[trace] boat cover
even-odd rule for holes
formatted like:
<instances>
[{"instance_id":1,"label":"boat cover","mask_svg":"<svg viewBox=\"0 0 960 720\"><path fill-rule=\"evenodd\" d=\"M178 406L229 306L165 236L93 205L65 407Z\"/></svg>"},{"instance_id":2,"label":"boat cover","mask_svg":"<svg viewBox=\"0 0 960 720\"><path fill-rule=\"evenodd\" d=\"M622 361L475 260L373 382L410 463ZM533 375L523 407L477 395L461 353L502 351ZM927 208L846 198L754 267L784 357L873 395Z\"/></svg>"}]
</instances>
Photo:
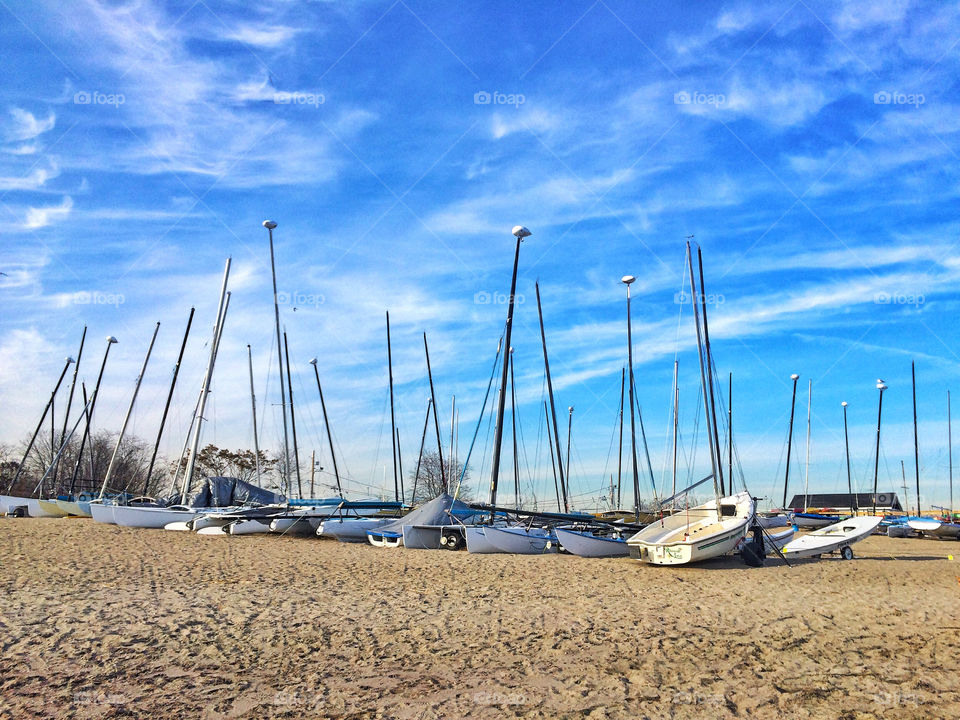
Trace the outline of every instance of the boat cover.
<instances>
[{"instance_id":1,"label":"boat cover","mask_svg":"<svg viewBox=\"0 0 960 720\"><path fill-rule=\"evenodd\" d=\"M403 526L448 525L455 524L452 516L464 517L474 514L473 510L464 503L454 499L451 495L444 493L424 504L402 517L377 529L377 534L396 533L402 533Z\"/></svg>"},{"instance_id":2,"label":"boat cover","mask_svg":"<svg viewBox=\"0 0 960 720\"><path fill-rule=\"evenodd\" d=\"M192 508L201 507L233 507L243 505L266 505L283 503L285 499L282 495L277 494L236 478L226 477L207 477L199 490L188 497L187 506ZM174 502L180 501L178 497Z\"/></svg>"}]
</instances>

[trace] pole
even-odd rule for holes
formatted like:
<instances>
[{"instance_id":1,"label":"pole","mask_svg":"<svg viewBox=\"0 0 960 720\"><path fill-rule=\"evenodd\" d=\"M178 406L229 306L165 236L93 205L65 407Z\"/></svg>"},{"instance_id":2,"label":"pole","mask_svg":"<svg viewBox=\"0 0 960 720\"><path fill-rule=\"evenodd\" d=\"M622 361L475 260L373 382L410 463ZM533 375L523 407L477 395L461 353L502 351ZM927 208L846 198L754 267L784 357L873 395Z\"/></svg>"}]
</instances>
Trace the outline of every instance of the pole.
<instances>
[{"instance_id":1,"label":"pole","mask_svg":"<svg viewBox=\"0 0 960 720\"><path fill-rule=\"evenodd\" d=\"M288 498L290 495L289 448L286 408L286 396L284 384L284 374L280 324L279 316L277 284L275 266L275 258L272 231L278 226L274 221L266 220L262 224L268 230L275 315L275 326L281 396L281 407L283 422L284 456L282 467L286 476L285 481Z\"/></svg>"},{"instance_id":2,"label":"pole","mask_svg":"<svg viewBox=\"0 0 960 720\"><path fill-rule=\"evenodd\" d=\"M787 502L787 493L791 455L792 450L793 428L795 412L795 404L797 384L799 374L792 374L791 378L793 382L790 419L789 423L787 452L783 499L782 507L786 510Z\"/></svg>"},{"instance_id":3,"label":"pole","mask_svg":"<svg viewBox=\"0 0 960 720\"><path fill-rule=\"evenodd\" d=\"M704 348L709 386L710 408L714 441L714 450L717 455L716 467L719 473L718 477L721 495L725 495L725 488L722 464L720 457L721 449L719 441L719 436L713 378L713 365L711 347L709 336L704 279L701 249L698 244L698 257L700 288L700 298L703 326Z\"/></svg>"},{"instance_id":4,"label":"pole","mask_svg":"<svg viewBox=\"0 0 960 720\"><path fill-rule=\"evenodd\" d=\"M543 351L550 407L550 412L552 423L548 422L548 433L553 430L553 450L556 454L556 460L554 472L559 474L559 484L563 500L563 506L561 512L568 512L569 508L566 484L563 472L563 466L561 456L561 450L554 395L552 385L552 377L550 371L545 335L545 330L538 281L535 285Z\"/></svg>"},{"instance_id":5,"label":"pole","mask_svg":"<svg viewBox=\"0 0 960 720\"><path fill-rule=\"evenodd\" d=\"M918 434L917 411L915 368L915 364L912 360L911 365L913 408L914 449L915 451L915 470L917 503L917 516L922 518L921 507L920 493L919 472L919 457Z\"/></svg>"},{"instance_id":6,"label":"pole","mask_svg":"<svg viewBox=\"0 0 960 720\"><path fill-rule=\"evenodd\" d=\"M848 432L847 413L848 402L842 402L844 421L845 452L846 458L846 465L848 481L848 491L850 495L854 516L858 515L858 498L854 493L852 487L852 478L850 460Z\"/></svg>"},{"instance_id":7,"label":"pole","mask_svg":"<svg viewBox=\"0 0 960 720\"><path fill-rule=\"evenodd\" d=\"M254 386L254 377L252 361L252 352L251 347L248 343L247 347L248 351L248 364L250 388L251 403L253 427L253 439L255 451L255 462L257 481L257 486L262 486L259 443L258 438L256 402Z\"/></svg>"},{"instance_id":8,"label":"pole","mask_svg":"<svg viewBox=\"0 0 960 720\"><path fill-rule=\"evenodd\" d=\"M113 453L110 460L98 498L102 498L106 489L112 477L120 447L125 434L128 423L133 411L138 393L149 361L160 326L160 322L157 322L139 374L137 377L133 394L121 427ZM96 400L96 391L93 399Z\"/></svg>"},{"instance_id":9,"label":"pole","mask_svg":"<svg viewBox=\"0 0 960 720\"><path fill-rule=\"evenodd\" d=\"M516 422L516 406L515 377L513 361L514 359L514 348L509 348L511 400L512 437L513 455L513 466L515 485L515 507L519 510L521 503L519 477L519 457L517 445Z\"/></svg>"},{"instance_id":10,"label":"pole","mask_svg":"<svg viewBox=\"0 0 960 720\"><path fill-rule=\"evenodd\" d=\"M625 382L625 368L622 368L621 375L621 390L619 414L619 433L618 460L616 500L616 508L621 509L621 493L622 471L623 428L623 416L624 404ZM614 506L613 501L611 501L611 506Z\"/></svg>"},{"instance_id":11,"label":"pole","mask_svg":"<svg viewBox=\"0 0 960 720\"><path fill-rule=\"evenodd\" d=\"M729 466L728 475L731 492L732 494L733 486L733 436L732 413L732 371L728 376L728 468Z\"/></svg>"},{"instance_id":12,"label":"pole","mask_svg":"<svg viewBox=\"0 0 960 720\"><path fill-rule=\"evenodd\" d=\"M882 411L882 403L883 391L888 388L881 380L876 384L879 391L878 412L877 432L874 477L873 500L873 515L876 515L876 497L878 486L878 473L879 453Z\"/></svg>"},{"instance_id":13,"label":"pole","mask_svg":"<svg viewBox=\"0 0 960 720\"><path fill-rule=\"evenodd\" d=\"M554 454L553 440L551 436L551 431L552 427L551 420L546 401L544 401L544 407L547 426L547 431L548 445L555 486L558 508L558 512L565 512L562 503L561 505L560 490L558 480L556 458Z\"/></svg>"},{"instance_id":14,"label":"pole","mask_svg":"<svg viewBox=\"0 0 960 720\"><path fill-rule=\"evenodd\" d=\"M954 523L953 506L953 493L952 470L952 434L951 411L951 407L950 390L947 391L948 409L948 454L949 476L950 500L950 511L949 522Z\"/></svg>"},{"instance_id":15,"label":"pole","mask_svg":"<svg viewBox=\"0 0 960 720\"><path fill-rule=\"evenodd\" d=\"M423 336L424 344L430 390L431 404L433 413L441 476L443 491L448 492L448 485L446 472L443 458L439 424L437 411L437 407L432 376L432 371L426 334L424 331Z\"/></svg>"},{"instance_id":16,"label":"pole","mask_svg":"<svg viewBox=\"0 0 960 720\"><path fill-rule=\"evenodd\" d=\"M678 371L678 360L675 360L674 367L674 387L673 430L672 486L671 497L675 497L676 493L677 470L678 450L678 429L679 411L678 406L679 402Z\"/></svg>"},{"instance_id":17,"label":"pole","mask_svg":"<svg viewBox=\"0 0 960 720\"><path fill-rule=\"evenodd\" d=\"M73 374L61 433L59 444L63 445L67 429L69 417L81 360L88 326L84 325L81 341ZM53 483L56 485L58 477L59 461L58 457L54 469Z\"/></svg>"},{"instance_id":18,"label":"pole","mask_svg":"<svg viewBox=\"0 0 960 720\"><path fill-rule=\"evenodd\" d=\"M217 323L214 331L209 358L196 411L193 430L194 432L187 469L184 478L181 494L181 504L186 504L186 497L193 480L202 428L202 421L213 373L219 345L219 338L225 323L225 311L227 299L227 287L231 263L231 258L227 258L225 265L217 313Z\"/></svg>"},{"instance_id":19,"label":"pole","mask_svg":"<svg viewBox=\"0 0 960 720\"><path fill-rule=\"evenodd\" d=\"M632 360L632 329L631 306L631 293L630 286L636 279L632 276L626 276L620 280L627 286L628 367L631 379L629 387L631 441L631 450L634 496L634 509L635 521L639 522L640 492L636 444L635 421L635 399L634 378Z\"/></svg>"},{"instance_id":20,"label":"pole","mask_svg":"<svg viewBox=\"0 0 960 720\"><path fill-rule=\"evenodd\" d=\"M295 472L297 480L298 492L299 497L303 498L298 448L298 443L296 429L294 404L292 384L290 369L289 356L286 331L283 334L284 350L287 380L287 388L290 407L290 415L294 454Z\"/></svg>"},{"instance_id":21,"label":"pole","mask_svg":"<svg viewBox=\"0 0 960 720\"><path fill-rule=\"evenodd\" d=\"M394 391L392 367L392 353L390 331L389 311L386 311L386 317L388 356L388 365L389 387L391 414L391 427L392 449L393 470L395 490L395 500L400 501L399 489L397 459L395 412L394 407Z\"/></svg>"},{"instance_id":22,"label":"pole","mask_svg":"<svg viewBox=\"0 0 960 720\"><path fill-rule=\"evenodd\" d=\"M333 441L327 412L317 367L317 358L312 358L310 363L314 368L325 426L337 487L338 495L342 498L343 492L337 464Z\"/></svg>"},{"instance_id":23,"label":"pole","mask_svg":"<svg viewBox=\"0 0 960 720\"><path fill-rule=\"evenodd\" d=\"M71 481L69 493L72 497L75 488L75 484L82 460L83 451L89 436L96 403L99 396L99 390L103 375L106 363L112 344L118 343L114 336L108 336L106 340L107 344L103 359L94 390L90 398L89 410L86 414L86 424ZM91 482L93 479L93 465L91 460Z\"/></svg>"},{"instance_id":24,"label":"pole","mask_svg":"<svg viewBox=\"0 0 960 720\"><path fill-rule=\"evenodd\" d=\"M41 416L41 418L33 434L16 472L11 482L7 488L8 494L19 479L29 455L42 428L47 415L51 408L55 397L70 365L74 362L72 358L67 357L62 371Z\"/></svg>"},{"instance_id":25,"label":"pole","mask_svg":"<svg viewBox=\"0 0 960 720\"><path fill-rule=\"evenodd\" d=\"M570 455L571 443L572 423L572 419L574 408L573 406L568 406L568 433L566 453L566 478L568 485L570 481Z\"/></svg>"},{"instance_id":26,"label":"pole","mask_svg":"<svg viewBox=\"0 0 960 720\"><path fill-rule=\"evenodd\" d=\"M89 417L89 402L84 405L84 411L78 418L66 439L61 445L58 451L57 456L41 478L34 490L34 493L38 492L42 487L47 477L59 460L60 456L64 451L68 445L81 421L86 417ZM89 401L92 402L93 398Z\"/></svg>"},{"instance_id":27,"label":"pole","mask_svg":"<svg viewBox=\"0 0 960 720\"><path fill-rule=\"evenodd\" d=\"M314 498L314 487L316 463L315 456L315 450L311 450L311 464L310 487L310 496Z\"/></svg>"},{"instance_id":28,"label":"pole","mask_svg":"<svg viewBox=\"0 0 960 720\"><path fill-rule=\"evenodd\" d=\"M807 424L806 446L805 469L804 513L806 513L808 509L809 470L810 454L811 428L811 415L812 393L812 378L808 380L808 401Z\"/></svg>"},{"instance_id":29,"label":"pole","mask_svg":"<svg viewBox=\"0 0 960 720\"><path fill-rule=\"evenodd\" d=\"M403 484L402 461L402 456L399 429L395 431L396 446L397 448L397 460L398 464L400 485L399 499L402 503L405 496L405 492Z\"/></svg>"},{"instance_id":30,"label":"pole","mask_svg":"<svg viewBox=\"0 0 960 720\"><path fill-rule=\"evenodd\" d=\"M180 368L195 311L195 307L191 307L186 328L173 372L173 376L161 419L157 437L152 453L141 494L145 496L148 492L149 484L162 436L169 409L175 389ZM259 468L258 470L258 480L259 478Z\"/></svg>"}]
</instances>

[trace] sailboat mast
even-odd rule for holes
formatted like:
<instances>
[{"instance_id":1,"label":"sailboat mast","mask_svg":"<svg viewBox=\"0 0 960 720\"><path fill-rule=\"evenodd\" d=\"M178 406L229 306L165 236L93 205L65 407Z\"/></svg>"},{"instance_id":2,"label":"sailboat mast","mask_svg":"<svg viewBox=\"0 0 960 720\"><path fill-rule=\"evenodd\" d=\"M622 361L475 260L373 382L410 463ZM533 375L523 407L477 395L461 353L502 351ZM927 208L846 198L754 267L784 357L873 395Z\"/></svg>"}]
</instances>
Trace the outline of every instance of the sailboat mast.
<instances>
[{"instance_id":1,"label":"sailboat mast","mask_svg":"<svg viewBox=\"0 0 960 720\"><path fill-rule=\"evenodd\" d=\"M441 478L444 493L449 490L448 485L448 479L443 457L443 451L441 442L440 429L437 410L437 406L432 375L432 371L426 334L424 331L423 336L430 391L431 405L433 414Z\"/></svg>"},{"instance_id":2,"label":"sailboat mast","mask_svg":"<svg viewBox=\"0 0 960 720\"><path fill-rule=\"evenodd\" d=\"M113 453L111 457L105 477L98 497L102 498L109 483L112 478L116 460L131 416L134 408L136 400L154 345L161 323L157 322L139 374L137 377L133 394L121 427Z\"/></svg>"},{"instance_id":3,"label":"sailboat mast","mask_svg":"<svg viewBox=\"0 0 960 720\"><path fill-rule=\"evenodd\" d=\"M806 514L808 507L809 474L810 454L811 432L811 415L812 393L812 378L808 380L808 397L807 420L806 448L805 469L804 511Z\"/></svg>"},{"instance_id":4,"label":"sailboat mast","mask_svg":"<svg viewBox=\"0 0 960 720\"><path fill-rule=\"evenodd\" d=\"M705 413L705 420L709 423L712 416L710 411L709 392L703 352L702 334L697 303L697 293L692 261L692 253L689 240L687 246L687 257L689 272L693 313L696 328L697 346ZM717 462L718 458L714 445L714 437L708 428L707 435L711 461L714 491L717 502L717 513L720 518L718 474Z\"/></svg>"},{"instance_id":5,"label":"sailboat mast","mask_svg":"<svg viewBox=\"0 0 960 720\"><path fill-rule=\"evenodd\" d=\"M215 328L207 367L205 373L199 402L197 407L193 431L194 431L187 469L184 476L181 494L181 504L186 504L186 497L193 480L202 428L202 421L206 403L210 390L210 386L218 350L220 336L225 323L225 313L228 300L227 288L232 258L228 257L225 266L217 314L217 324Z\"/></svg>"},{"instance_id":6,"label":"sailboat mast","mask_svg":"<svg viewBox=\"0 0 960 720\"><path fill-rule=\"evenodd\" d=\"M568 434L566 452L566 467L565 469L567 482L569 485L570 479L570 458L571 444L572 422L572 418L574 410L574 406L569 406L568 411Z\"/></svg>"},{"instance_id":7,"label":"sailboat mast","mask_svg":"<svg viewBox=\"0 0 960 720\"><path fill-rule=\"evenodd\" d=\"M728 475L732 493L733 477L733 427L732 423L733 419L732 408L732 371L728 376L728 468L729 466Z\"/></svg>"},{"instance_id":8,"label":"sailboat mast","mask_svg":"<svg viewBox=\"0 0 960 720\"><path fill-rule=\"evenodd\" d=\"M515 378L513 362L514 356L514 348L509 348L511 399L512 440L513 454L513 462L515 493L515 503L516 509L520 509L519 459L517 444L516 421L516 403Z\"/></svg>"},{"instance_id":9,"label":"sailboat mast","mask_svg":"<svg viewBox=\"0 0 960 720\"><path fill-rule=\"evenodd\" d=\"M89 408L86 414L86 423L77 457L77 461L74 469L69 490L69 494L72 496L82 460L83 451L86 445L86 442L89 437L94 411L99 394L99 390L108 356L112 345L118 342L116 338L109 335L106 339L107 345L94 389L90 399ZM91 482L93 479L93 463L91 458ZM92 453L92 442L91 444L91 455Z\"/></svg>"},{"instance_id":10,"label":"sailboat mast","mask_svg":"<svg viewBox=\"0 0 960 720\"><path fill-rule=\"evenodd\" d=\"M632 346L631 292L630 287L636 278L628 275L621 278L621 282L627 286L627 326L628 352L629 388L628 392L630 407L631 453L631 460L634 495L634 511L635 521L639 521L640 500L639 479L637 460L635 424L635 411L634 378L632 360Z\"/></svg>"},{"instance_id":11,"label":"sailboat mast","mask_svg":"<svg viewBox=\"0 0 960 720\"><path fill-rule=\"evenodd\" d=\"M913 409L914 450L915 452L915 473L917 501L917 516L922 518L921 508L919 474L919 457L918 432L916 391L915 364L912 360L911 365L912 387Z\"/></svg>"},{"instance_id":12,"label":"sailboat mast","mask_svg":"<svg viewBox=\"0 0 960 720\"><path fill-rule=\"evenodd\" d=\"M281 331L280 327L274 246L272 232L277 226L277 222L266 220L261 224L268 230L275 316L275 327L278 361L278 373L281 396L281 406L283 430L284 452L282 467L282 471L285 476L284 480L286 487L287 496L291 495L290 488L289 457L289 445L287 424L286 395L284 381L283 354L281 344Z\"/></svg>"},{"instance_id":13,"label":"sailboat mast","mask_svg":"<svg viewBox=\"0 0 960 720\"><path fill-rule=\"evenodd\" d=\"M676 495L677 468L678 454L678 441L679 407L678 360L675 360L674 367L673 400L673 442L672 475L672 487L671 498Z\"/></svg>"},{"instance_id":14,"label":"sailboat mast","mask_svg":"<svg viewBox=\"0 0 960 720\"><path fill-rule=\"evenodd\" d=\"M848 491L850 495L854 516L858 515L858 498L854 493L852 487L852 478L850 460L847 415L847 408L848 404L845 400L842 404L844 420L845 453L846 457L846 466L848 481Z\"/></svg>"},{"instance_id":15,"label":"sailboat mast","mask_svg":"<svg viewBox=\"0 0 960 720\"><path fill-rule=\"evenodd\" d=\"M290 405L290 416L294 455L294 467L297 480L298 492L299 497L303 498L303 492L301 478L295 418L294 402L288 350L287 334L284 330L283 337L285 362L286 368L288 397Z\"/></svg>"},{"instance_id":16,"label":"sailboat mast","mask_svg":"<svg viewBox=\"0 0 960 720\"><path fill-rule=\"evenodd\" d=\"M389 390L391 413L392 460L395 491L395 500L399 501L400 497L399 488L397 462L396 433L394 398L394 389L392 367L392 351L390 331L389 311L386 311L386 320L388 355L388 368Z\"/></svg>"},{"instance_id":17,"label":"sailboat mast","mask_svg":"<svg viewBox=\"0 0 960 720\"><path fill-rule=\"evenodd\" d=\"M398 428L395 432L396 445L397 449L397 459L399 471L400 486L399 495L399 501L403 502L405 495L403 484L402 461L402 456L399 431Z\"/></svg>"},{"instance_id":18,"label":"sailboat mast","mask_svg":"<svg viewBox=\"0 0 960 720\"><path fill-rule=\"evenodd\" d=\"M257 485L261 487L261 470L257 423L256 400L254 386L254 378L251 347L248 343L248 363L250 390L251 405L253 426L253 438L255 454L255 465L257 480Z\"/></svg>"},{"instance_id":19,"label":"sailboat mast","mask_svg":"<svg viewBox=\"0 0 960 720\"><path fill-rule=\"evenodd\" d=\"M622 461L623 439L623 433L624 423L623 421L624 411L625 377L626 369L622 367L621 376L621 389L619 413L619 433L618 456L617 482L616 491L616 505L611 500L611 506L620 509L621 505Z\"/></svg>"},{"instance_id":20,"label":"sailboat mast","mask_svg":"<svg viewBox=\"0 0 960 720\"><path fill-rule=\"evenodd\" d=\"M313 358L309 362L314 368L318 391L320 397L321 405L331 456L337 488L338 496L343 498L343 492L337 464L336 457L328 416L317 367L317 358Z\"/></svg>"},{"instance_id":21,"label":"sailboat mast","mask_svg":"<svg viewBox=\"0 0 960 720\"><path fill-rule=\"evenodd\" d=\"M414 484L411 497L411 504L416 503L416 492L423 455L425 444L425 439L429 422L431 408L432 406L432 399L428 399L428 406L426 411L424 425L422 434L420 450L414 479Z\"/></svg>"},{"instance_id":22,"label":"sailboat mast","mask_svg":"<svg viewBox=\"0 0 960 720\"><path fill-rule=\"evenodd\" d=\"M544 407L546 423L547 424L546 433L548 440L548 446L551 463L551 468L553 472L557 502L558 506L558 512L564 511L561 501L556 462L554 451L552 435L552 425L550 415L546 401L544 401Z\"/></svg>"},{"instance_id":23,"label":"sailboat mast","mask_svg":"<svg viewBox=\"0 0 960 720\"><path fill-rule=\"evenodd\" d=\"M157 438L153 449L144 482L141 494L145 496L148 492L149 484L162 436L169 409L173 396L187 341L195 311L195 307L191 307L186 328L174 369L170 387L160 422ZM259 478L259 465L258 467L258 480Z\"/></svg>"},{"instance_id":24,"label":"sailboat mast","mask_svg":"<svg viewBox=\"0 0 960 720\"><path fill-rule=\"evenodd\" d=\"M792 451L793 429L795 413L795 405L797 385L799 375L795 373L790 376L793 382L792 392L791 409L789 425L785 475L782 509L786 510L790 463Z\"/></svg>"},{"instance_id":25,"label":"sailboat mast","mask_svg":"<svg viewBox=\"0 0 960 720\"><path fill-rule=\"evenodd\" d=\"M952 470L952 434L951 411L951 403L950 392L948 389L947 393L948 407L948 455L949 477L950 501L950 511L949 522L954 523L953 508L953 493Z\"/></svg>"},{"instance_id":26,"label":"sailboat mast","mask_svg":"<svg viewBox=\"0 0 960 720\"><path fill-rule=\"evenodd\" d=\"M81 341L73 374L61 433L60 436L59 445L63 445L65 438L77 379L87 331L87 326L85 325L83 331ZM56 485L58 477L59 463L59 457L54 464L53 484Z\"/></svg>"},{"instance_id":27,"label":"sailboat mast","mask_svg":"<svg viewBox=\"0 0 960 720\"><path fill-rule=\"evenodd\" d=\"M550 406L550 417L548 417L548 434L552 429L553 435L553 451L556 456L556 463L553 470L559 475L559 485L563 500L563 508L560 512L567 512L569 508L561 458L561 450L554 397L545 336L545 331L538 281L535 285L537 301L539 322L540 326L548 394Z\"/></svg>"},{"instance_id":28,"label":"sailboat mast","mask_svg":"<svg viewBox=\"0 0 960 720\"><path fill-rule=\"evenodd\" d=\"M719 440L719 435L713 379L713 365L711 347L709 336L706 303L706 298L701 250L698 245L698 257L700 288L700 298L703 328L704 348L707 370L710 400L710 418L714 440L714 451L717 456L716 465L721 496L725 494L725 488L721 458L721 448ZM731 494L733 490L731 482Z\"/></svg>"},{"instance_id":29,"label":"sailboat mast","mask_svg":"<svg viewBox=\"0 0 960 720\"><path fill-rule=\"evenodd\" d=\"M874 472L873 501L873 515L876 515L876 511L878 483L879 448L880 444L882 409L882 404L883 392L888 388L882 380L878 379L877 384L877 388L879 392L877 429L876 440L875 465Z\"/></svg>"}]
</instances>

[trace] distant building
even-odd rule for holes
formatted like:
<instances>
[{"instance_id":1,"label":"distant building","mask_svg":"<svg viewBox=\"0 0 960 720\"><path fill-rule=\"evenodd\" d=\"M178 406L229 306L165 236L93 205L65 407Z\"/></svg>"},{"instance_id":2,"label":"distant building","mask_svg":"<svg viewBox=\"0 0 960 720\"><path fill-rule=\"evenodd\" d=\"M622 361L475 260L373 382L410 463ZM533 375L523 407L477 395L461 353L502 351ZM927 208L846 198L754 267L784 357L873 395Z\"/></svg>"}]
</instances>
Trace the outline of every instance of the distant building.
<instances>
[{"instance_id":1,"label":"distant building","mask_svg":"<svg viewBox=\"0 0 960 720\"><path fill-rule=\"evenodd\" d=\"M852 495L848 493L812 493L808 495L798 494L793 497L787 508L801 512L806 508L811 511L827 511L852 512L854 505L852 497L856 496L856 504L861 510L867 508L873 509L874 503L878 511L889 512L904 512L896 492L880 493L856 493Z\"/></svg>"}]
</instances>

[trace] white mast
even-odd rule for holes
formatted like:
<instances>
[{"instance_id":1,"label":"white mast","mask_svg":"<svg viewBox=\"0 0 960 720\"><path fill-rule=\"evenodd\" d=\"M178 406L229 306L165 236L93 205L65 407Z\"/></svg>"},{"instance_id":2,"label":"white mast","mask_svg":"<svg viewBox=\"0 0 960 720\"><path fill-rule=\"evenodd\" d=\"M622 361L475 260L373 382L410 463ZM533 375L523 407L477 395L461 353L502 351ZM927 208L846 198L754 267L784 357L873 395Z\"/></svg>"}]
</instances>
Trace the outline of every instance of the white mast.
<instances>
[{"instance_id":1,"label":"white mast","mask_svg":"<svg viewBox=\"0 0 960 720\"><path fill-rule=\"evenodd\" d=\"M808 379L808 401L807 424L806 451L805 480L804 505L804 512L807 512L808 499L809 477L810 450L811 434L811 411L812 389L812 379Z\"/></svg>"}]
</instances>

